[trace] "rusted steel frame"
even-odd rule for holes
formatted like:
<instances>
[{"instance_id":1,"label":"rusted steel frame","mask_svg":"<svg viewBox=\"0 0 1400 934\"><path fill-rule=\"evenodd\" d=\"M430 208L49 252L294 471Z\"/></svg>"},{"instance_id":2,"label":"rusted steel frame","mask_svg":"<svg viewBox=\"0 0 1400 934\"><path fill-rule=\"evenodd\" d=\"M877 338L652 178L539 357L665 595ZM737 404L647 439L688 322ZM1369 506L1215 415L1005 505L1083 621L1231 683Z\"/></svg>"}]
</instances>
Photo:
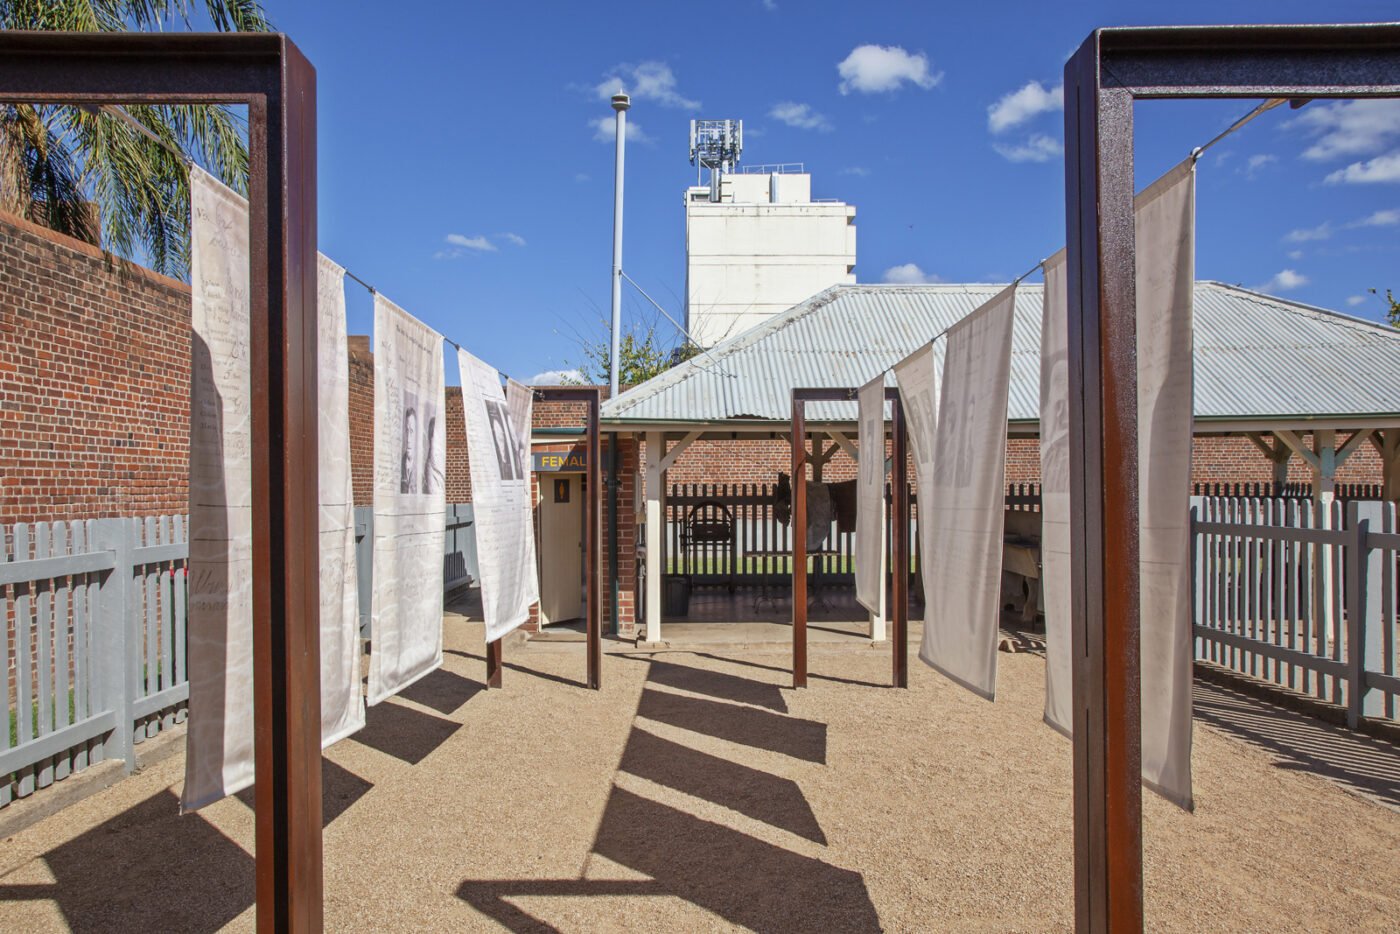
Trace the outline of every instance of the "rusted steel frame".
<instances>
[{"instance_id":1,"label":"rusted steel frame","mask_svg":"<svg viewBox=\"0 0 1400 934\"><path fill-rule=\"evenodd\" d=\"M316 107L314 70L289 39L281 35L99 34L0 32L0 100L18 103L227 103L248 105L251 317L252 439L256 869L257 924L261 931L319 931L323 912L319 658L316 293Z\"/></svg>"},{"instance_id":2,"label":"rusted steel frame","mask_svg":"<svg viewBox=\"0 0 1400 934\"><path fill-rule=\"evenodd\" d=\"M907 476L908 446L907 427L899 394L896 389L886 388L886 399L891 405L892 458L891 479L894 533L891 550L891 563L893 568L892 607L892 685L899 688L908 688L908 628L911 540L910 495Z\"/></svg>"},{"instance_id":3,"label":"rusted steel frame","mask_svg":"<svg viewBox=\"0 0 1400 934\"><path fill-rule=\"evenodd\" d=\"M1074 653L1074 781L1076 927L1079 932L1137 931L1143 928L1140 763L1139 575L1137 552L1139 530L1133 193L1132 105L1135 98L1319 98L1400 96L1400 24L1377 25L1177 27L1106 29L1093 32L1065 67L1065 113L1070 379L1072 602Z\"/></svg>"},{"instance_id":4,"label":"rusted steel frame","mask_svg":"<svg viewBox=\"0 0 1400 934\"><path fill-rule=\"evenodd\" d=\"M503 651L501 638L487 642L486 647L486 685L488 689L502 687Z\"/></svg>"},{"instance_id":5,"label":"rusted steel frame","mask_svg":"<svg viewBox=\"0 0 1400 934\"><path fill-rule=\"evenodd\" d=\"M600 424L601 390L595 387L544 387L535 390L535 401L559 402L568 401L585 402L587 407L586 436L585 442L587 454L586 479L587 487L585 530L586 623L586 682L590 689L601 690L602 680L601 606L599 579L601 567L601 511ZM615 528L610 534L618 534Z\"/></svg>"},{"instance_id":6,"label":"rusted steel frame","mask_svg":"<svg viewBox=\"0 0 1400 934\"><path fill-rule=\"evenodd\" d=\"M792 688L807 687L807 586L806 445L805 402L799 395L800 390L794 390L791 411L791 495L792 509L791 522L793 531L791 572L793 628L792 639Z\"/></svg>"}]
</instances>

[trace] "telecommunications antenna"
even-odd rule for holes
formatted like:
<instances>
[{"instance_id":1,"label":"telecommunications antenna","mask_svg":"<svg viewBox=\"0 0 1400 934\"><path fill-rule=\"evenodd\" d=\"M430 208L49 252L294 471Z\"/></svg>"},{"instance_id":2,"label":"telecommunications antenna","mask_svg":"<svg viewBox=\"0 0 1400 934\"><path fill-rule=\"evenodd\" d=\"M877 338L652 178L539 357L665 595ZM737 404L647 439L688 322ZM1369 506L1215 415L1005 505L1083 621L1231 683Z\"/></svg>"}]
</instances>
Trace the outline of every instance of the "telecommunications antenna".
<instances>
[{"instance_id":1,"label":"telecommunications antenna","mask_svg":"<svg viewBox=\"0 0 1400 934\"><path fill-rule=\"evenodd\" d=\"M690 124L690 162L697 167L697 185L700 184L700 173L702 168L710 169L710 201L719 202L721 195L721 180L724 173L732 173L742 151L742 120L692 120Z\"/></svg>"}]
</instances>

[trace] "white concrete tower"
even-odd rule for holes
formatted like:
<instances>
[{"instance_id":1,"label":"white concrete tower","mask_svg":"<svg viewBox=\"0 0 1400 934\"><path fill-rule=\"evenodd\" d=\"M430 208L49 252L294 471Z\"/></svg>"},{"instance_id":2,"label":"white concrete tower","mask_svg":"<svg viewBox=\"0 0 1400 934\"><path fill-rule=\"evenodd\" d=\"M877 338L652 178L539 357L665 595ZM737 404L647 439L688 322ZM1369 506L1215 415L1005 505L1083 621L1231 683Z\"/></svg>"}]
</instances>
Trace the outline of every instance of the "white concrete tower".
<instances>
[{"instance_id":1,"label":"white concrete tower","mask_svg":"<svg viewBox=\"0 0 1400 934\"><path fill-rule=\"evenodd\" d=\"M686 293L686 328L702 346L711 346L801 302L832 285L855 282L856 245L855 206L833 200L811 200L811 177L800 164L746 166L742 172L735 169L743 139L740 121L694 121L691 134L691 159L697 166L711 168L710 184L687 188L685 199L687 264Z\"/></svg>"}]
</instances>

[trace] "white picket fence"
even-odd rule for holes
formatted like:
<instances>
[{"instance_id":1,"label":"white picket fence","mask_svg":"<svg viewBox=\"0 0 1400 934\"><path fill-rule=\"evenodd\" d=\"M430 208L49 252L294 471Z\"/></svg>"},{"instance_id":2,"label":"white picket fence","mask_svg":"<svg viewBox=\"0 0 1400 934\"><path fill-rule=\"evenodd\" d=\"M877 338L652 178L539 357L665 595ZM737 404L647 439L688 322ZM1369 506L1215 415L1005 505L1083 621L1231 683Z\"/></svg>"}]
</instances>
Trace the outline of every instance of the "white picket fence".
<instances>
[{"instance_id":1,"label":"white picket fence","mask_svg":"<svg viewBox=\"0 0 1400 934\"><path fill-rule=\"evenodd\" d=\"M1197 497L1193 498L1196 657L1347 708L1348 722L1355 727L1362 717L1400 719L1400 660L1397 656L1400 552L1396 504L1373 501L1334 502L1325 510L1306 500Z\"/></svg>"}]
</instances>

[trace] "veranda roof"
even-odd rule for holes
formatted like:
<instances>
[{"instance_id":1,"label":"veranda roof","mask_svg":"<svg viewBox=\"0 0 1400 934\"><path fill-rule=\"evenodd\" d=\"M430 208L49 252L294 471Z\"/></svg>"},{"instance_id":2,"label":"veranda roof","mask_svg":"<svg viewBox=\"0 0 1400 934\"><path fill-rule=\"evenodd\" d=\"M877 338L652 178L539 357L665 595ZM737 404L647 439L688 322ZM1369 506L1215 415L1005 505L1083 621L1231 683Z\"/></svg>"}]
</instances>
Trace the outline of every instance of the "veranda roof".
<instances>
[{"instance_id":1,"label":"veranda roof","mask_svg":"<svg viewBox=\"0 0 1400 934\"><path fill-rule=\"evenodd\" d=\"M609 428L724 425L764 430L789 421L792 387L859 386L997 294L1003 284L837 285L603 404L602 418ZM1199 431L1400 425L1400 330L1219 282L1201 280L1195 287L1195 410ZM1035 432L1038 421L1042 286L1023 283L1017 294L1009 409L1013 430ZM820 422L854 421L854 404L809 405L808 419Z\"/></svg>"}]
</instances>

